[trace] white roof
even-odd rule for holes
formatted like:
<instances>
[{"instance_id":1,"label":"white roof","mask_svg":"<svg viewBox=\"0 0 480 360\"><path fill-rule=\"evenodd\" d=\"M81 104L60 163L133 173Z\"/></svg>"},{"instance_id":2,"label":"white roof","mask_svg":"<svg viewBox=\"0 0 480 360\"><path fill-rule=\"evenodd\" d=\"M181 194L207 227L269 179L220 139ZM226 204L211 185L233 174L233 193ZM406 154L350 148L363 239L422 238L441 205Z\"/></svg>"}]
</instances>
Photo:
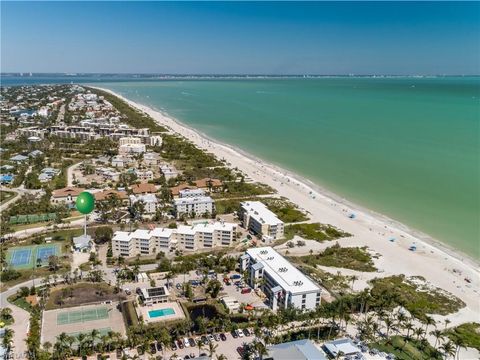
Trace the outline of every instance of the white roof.
<instances>
[{"instance_id":1,"label":"white roof","mask_svg":"<svg viewBox=\"0 0 480 360\"><path fill-rule=\"evenodd\" d=\"M211 197L207 196L198 196L200 197L183 198L179 198L174 200L175 205L187 204L202 203L209 203L213 202L213 199Z\"/></svg>"},{"instance_id":2,"label":"white roof","mask_svg":"<svg viewBox=\"0 0 480 360\"><path fill-rule=\"evenodd\" d=\"M260 262L264 265L264 269L283 289L292 293L292 294L316 291L321 290L317 285L301 272L280 254L270 247L262 247L260 248L251 248L246 251L247 254L256 261Z\"/></svg>"},{"instance_id":3,"label":"white roof","mask_svg":"<svg viewBox=\"0 0 480 360\"><path fill-rule=\"evenodd\" d=\"M205 194L205 191L202 189L184 189L179 191L180 196L183 197L185 195L192 194L197 195L201 195Z\"/></svg>"},{"instance_id":4,"label":"white roof","mask_svg":"<svg viewBox=\"0 0 480 360\"><path fill-rule=\"evenodd\" d=\"M242 208L248 213L248 215L256 220L260 223L275 224L283 223L275 214L266 207L266 205L259 201L246 201L241 203Z\"/></svg>"},{"instance_id":5,"label":"white roof","mask_svg":"<svg viewBox=\"0 0 480 360\"><path fill-rule=\"evenodd\" d=\"M174 231L174 230L169 228L165 228L157 227L150 232L151 236L158 237L170 237Z\"/></svg>"},{"instance_id":6,"label":"white roof","mask_svg":"<svg viewBox=\"0 0 480 360\"><path fill-rule=\"evenodd\" d=\"M116 231L114 234L114 238L113 236L112 240L119 241L127 242L130 241L131 237L129 232L121 231Z\"/></svg>"},{"instance_id":7,"label":"white roof","mask_svg":"<svg viewBox=\"0 0 480 360\"><path fill-rule=\"evenodd\" d=\"M237 225L233 223L219 222L212 223L198 223L190 226L182 225L178 227L177 232L183 234L194 234L197 232L212 233L216 230L232 231Z\"/></svg>"},{"instance_id":8,"label":"white roof","mask_svg":"<svg viewBox=\"0 0 480 360\"><path fill-rule=\"evenodd\" d=\"M130 236L133 238L138 239L150 239L151 235L149 234L149 230L140 229L136 229Z\"/></svg>"}]
</instances>

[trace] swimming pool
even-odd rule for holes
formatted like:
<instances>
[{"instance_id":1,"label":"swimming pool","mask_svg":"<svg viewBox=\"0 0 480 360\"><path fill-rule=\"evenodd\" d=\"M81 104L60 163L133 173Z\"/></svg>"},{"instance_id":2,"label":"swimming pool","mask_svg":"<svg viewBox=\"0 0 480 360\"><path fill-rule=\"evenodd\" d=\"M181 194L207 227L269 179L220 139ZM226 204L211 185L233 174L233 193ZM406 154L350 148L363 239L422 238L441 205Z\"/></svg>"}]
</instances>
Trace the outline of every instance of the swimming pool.
<instances>
[{"instance_id":1,"label":"swimming pool","mask_svg":"<svg viewBox=\"0 0 480 360\"><path fill-rule=\"evenodd\" d=\"M148 311L149 317L151 318L155 318L169 315L173 315L175 314L175 310L171 308L164 308L166 309L161 309Z\"/></svg>"}]
</instances>

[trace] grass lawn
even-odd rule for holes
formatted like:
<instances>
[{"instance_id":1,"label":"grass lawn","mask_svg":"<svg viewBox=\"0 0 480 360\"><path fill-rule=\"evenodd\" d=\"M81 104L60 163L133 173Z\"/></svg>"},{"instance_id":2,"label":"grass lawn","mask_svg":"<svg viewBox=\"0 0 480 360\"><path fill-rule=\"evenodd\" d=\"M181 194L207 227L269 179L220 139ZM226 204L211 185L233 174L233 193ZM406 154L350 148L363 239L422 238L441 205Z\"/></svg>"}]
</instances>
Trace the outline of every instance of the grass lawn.
<instances>
[{"instance_id":1,"label":"grass lawn","mask_svg":"<svg viewBox=\"0 0 480 360\"><path fill-rule=\"evenodd\" d=\"M445 332L446 336L452 340L458 338L462 339L466 346L469 347L474 348L480 351L480 323L475 323L466 323L458 326L452 329L450 329Z\"/></svg>"},{"instance_id":2,"label":"grass lawn","mask_svg":"<svg viewBox=\"0 0 480 360\"><path fill-rule=\"evenodd\" d=\"M295 224L289 225L285 227L285 238L288 240L292 239L295 235L299 236L305 239L314 240L320 242L328 240L334 240L339 238L352 236L350 234L338 229L332 226L319 223L304 223L300 224Z\"/></svg>"},{"instance_id":3,"label":"grass lawn","mask_svg":"<svg viewBox=\"0 0 480 360\"><path fill-rule=\"evenodd\" d=\"M442 355L435 350L430 344L423 344L419 341L413 340L405 341L405 339L399 336L392 336L389 343L385 340L384 340L369 344L369 346L384 352L394 354L397 360L410 360L414 359L416 360L443 359Z\"/></svg>"},{"instance_id":4,"label":"grass lawn","mask_svg":"<svg viewBox=\"0 0 480 360\"><path fill-rule=\"evenodd\" d=\"M307 264L312 266L321 265L325 266L345 268L358 271L367 272L372 272L377 270L371 256L365 247L361 248L357 247L341 247L337 244L326 249L320 253L296 258Z\"/></svg>"},{"instance_id":5,"label":"grass lawn","mask_svg":"<svg viewBox=\"0 0 480 360\"><path fill-rule=\"evenodd\" d=\"M7 201L11 199L17 195L15 192L9 191L0 191L0 204L2 204Z\"/></svg>"},{"instance_id":6,"label":"grass lawn","mask_svg":"<svg viewBox=\"0 0 480 360\"><path fill-rule=\"evenodd\" d=\"M23 309L29 312L32 310L32 307L29 302L28 303L24 297L18 297L17 294L16 294L9 296L7 300L11 303L18 307Z\"/></svg>"}]
</instances>

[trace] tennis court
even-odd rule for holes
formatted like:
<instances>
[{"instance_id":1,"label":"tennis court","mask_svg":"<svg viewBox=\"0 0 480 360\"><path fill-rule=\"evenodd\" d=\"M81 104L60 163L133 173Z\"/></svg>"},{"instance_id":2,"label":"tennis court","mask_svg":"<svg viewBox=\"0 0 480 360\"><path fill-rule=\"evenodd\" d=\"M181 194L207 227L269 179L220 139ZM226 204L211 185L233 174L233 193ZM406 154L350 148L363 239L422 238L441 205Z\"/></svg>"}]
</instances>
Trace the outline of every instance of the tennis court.
<instances>
[{"instance_id":1,"label":"tennis court","mask_svg":"<svg viewBox=\"0 0 480 360\"><path fill-rule=\"evenodd\" d=\"M58 244L43 244L41 245L34 245L26 247L17 247L8 249L7 254L7 261L12 268L17 269L30 269L35 266L44 265L48 264L48 258L53 255L57 255L58 256L60 252Z\"/></svg>"},{"instance_id":2,"label":"tennis court","mask_svg":"<svg viewBox=\"0 0 480 360\"><path fill-rule=\"evenodd\" d=\"M48 258L53 255L57 255L57 248L54 244L50 246L46 245L47 246L38 247L37 250L37 261L36 259L37 263L39 258L40 259L42 263L42 264L48 262Z\"/></svg>"},{"instance_id":3,"label":"tennis court","mask_svg":"<svg viewBox=\"0 0 480 360\"><path fill-rule=\"evenodd\" d=\"M106 304L97 304L85 305L69 308L63 308L43 311L41 343L47 342L55 343L59 335L64 332L77 338L82 333L91 334L92 330L97 330L101 336L110 331L119 332L122 336L126 335L125 325L122 314L118 307L118 303Z\"/></svg>"},{"instance_id":4,"label":"tennis court","mask_svg":"<svg viewBox=\"0 0 480 360\"><path fill-rule=\"evenodd\" d=\"M12 252L10 260L10 265L15 268L26 267L31 263L31 258L32 250L29 248L19 248L17 249L13 249Z\"/></svg>"},{"instance_id":5,"label":"tennis court","mask_svg":"<svg viewBox=\"0 0 480 360\"><path fill-rule=\"evenodd\" d=\"M98 308L93 308L77 310L73 311L67 311L57 314L57 325L62 325L92 321L104 319L108 318L108 311L107 307L96 307Z\"/></svg>"}]
</instances>

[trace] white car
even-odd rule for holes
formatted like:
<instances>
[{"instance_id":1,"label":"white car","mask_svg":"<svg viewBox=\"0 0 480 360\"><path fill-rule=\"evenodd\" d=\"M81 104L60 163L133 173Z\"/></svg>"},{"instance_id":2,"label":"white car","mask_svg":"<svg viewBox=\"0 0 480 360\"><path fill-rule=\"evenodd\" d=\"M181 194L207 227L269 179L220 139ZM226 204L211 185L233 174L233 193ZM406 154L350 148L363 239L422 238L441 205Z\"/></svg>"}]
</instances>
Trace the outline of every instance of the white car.
<instances>
[{"instance_id":1,"label":"white car","mask_svg":"<svg viewBox=\"0 0 480 360\"><path fill-rule=\"evenodd\" d=\"M191 347L190 346L190 344L188 338L185 337L183 340L185 348Z\"/></svg>"},{"instance_id":2,"label":"white car","mask_svg":"<svg viewBox=\"0 0 480 360\"><path fill-rule=\"evenodd\" d=\"M240 337L244 337L244 334L242 330L240 329L237 330L237 335Z\"/></svg>"}]
</instances>

